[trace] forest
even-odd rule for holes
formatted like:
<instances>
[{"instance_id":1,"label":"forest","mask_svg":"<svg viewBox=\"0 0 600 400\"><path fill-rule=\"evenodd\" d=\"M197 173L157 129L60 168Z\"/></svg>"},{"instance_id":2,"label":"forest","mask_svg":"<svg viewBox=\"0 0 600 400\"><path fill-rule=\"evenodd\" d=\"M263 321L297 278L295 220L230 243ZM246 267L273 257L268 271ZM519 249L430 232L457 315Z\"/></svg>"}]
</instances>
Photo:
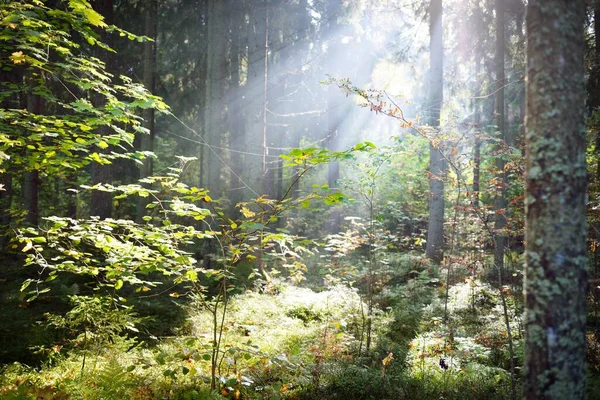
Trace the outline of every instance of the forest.
<instances>
[{"instance_id":1,"label":"forest","mask_svg":"<svg viewBox=\"0 0 600 400\"><path fill-rule=\"evenodd\" d=\"M346 400L425 399L600 399L600 0L0 0L0 399Z\"/></svg>"}]
</instances>

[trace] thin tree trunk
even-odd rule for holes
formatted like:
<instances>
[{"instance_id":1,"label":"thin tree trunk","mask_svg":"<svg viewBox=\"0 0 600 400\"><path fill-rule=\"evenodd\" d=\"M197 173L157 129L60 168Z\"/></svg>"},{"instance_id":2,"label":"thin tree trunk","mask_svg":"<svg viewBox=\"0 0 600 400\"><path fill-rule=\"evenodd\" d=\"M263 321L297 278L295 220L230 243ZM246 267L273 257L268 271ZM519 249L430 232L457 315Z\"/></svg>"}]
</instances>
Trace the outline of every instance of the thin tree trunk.
<instances>
[{"instance_id":1,"label":"thin tree trunk","mask_svg":"<svg viewBox=\"0 0 600 400\"><path fill-rule=\"evenodd\" d=\"M263 122L262 126L263 128L262 141L263 145L262 160L262 193L272 196L273 180L270 174L270 169L268 164L270 131L269 122L269 112L268 110L271 90L270 89L270 43L270 18L271 16L269 10L270 4L267 0L265 14L265 31L264 44L265 48L264 59L264 89L262 93L263 97L263 107L262 114Z\"/></svg>"},{"instance_id":2,"label":"thin tree trunk","mask_svg":"<svg viewBox=\"0 0 600 400\"><path fill-rule=\"evenodd\" d=\"M99 216L102 219L110 218L112 213L112 194L108 192L93 190L91 193L90 216ZM95 162L91 165L91 176L92 184L105 183L112 183L113 179L113 165L101 165ZM96 11L103 15L107 24L112 24L113 18L113 0L94 0L92 5ZM108 51L96 47L96 56L101 59L105 60L106 68L110 71L112 63L112 57ZM94 101L95 106L101 106L105 100L101 95L97 95ZM108 135L110 131L104 127L99 129L102 134ZM103 40L110 45L109 35L103 34ZM96 151L110 151L111 148L104 150L97 148Z\"/></svg>"},{"instance_id":3,"label":"thin tree trunk","mask_svg":"<svg viewBox=\"0 0 600 400\"><path fill-rule=\"evenodd\" d=\"M0 251L1 253L7 244L10 236L11 213L10 212L12 203L13 187L13 178L11 172L7 172L0 174L0 185L2 185L0 192Z\"/></svg>"},{"instance_id":4,"label":"thin tree trunk","mask_svg":"<svg viewBox=\"0 0 600 400\"><path fill-rule=\"evenodd\" d=\"M480 192L481 149L482 117L482 100L481 98L484 79L482 78L481 69L482 63L484 58L482 42L482 34L483 16L479 6L477 6L475 23L476 27L475 31L481 36L477 40L474 59L475 65L475 83L476 87L475 92L476 99L474 101L474 133L473 156L473 169L472 204L475 209L479 209Z\"/></svg>"},{"instance_id":5,"label":"thin tree trunk","mask_svg":"<svg viewBox=\"0 0 600 400\"><path fill-rule=\"evenodd\" d=\"M155 93L155 79L156 59L157 45L156 47L157 33L157 0L147 0L144 4L146 8L145 13L145 35L155 40L144 42L144 68L143 79L144 85L151 93ZM142 134L140 138L140 150L145 151L153 151L154 147L155 131L155 117L153 108L148 108L143 110L144 127L148 130L148 134ZM141 166L139 175L141 179L147 178L153 174L153 162L152 158L146 158ZM139 197L137 205L137 219L138 223L142 221L142 217L146 216L146 206L149 201L149 197Z\"/></svg>"},{"instance_id":6,"label":"thin tree trunk","mask_svg":"<svg viewBox=\"0 0 600 400\"><path fill-rule=\"evenodd\" d=\"M339 74L337 61L340 54L340 40L339 33L340 27L338 21L342 5L341 0L330 0L327 6L327 15L329 19L325 28L328 36L327 61L326 69L325 73L335 78L340 78ZM341 150L341 136L340 127L343 117L341 114L341 94L336 86L330 85L327 89L327 137L328 149L331 151L337 151ZM337 188L337 183L340 177L340 166L338 161L329 162L327 178L328 184L330 188ZM333 227L332 231L337 232L338 227Z\"/></svg>"},{"instance_id":7,"label":"thin tree trunk","mask_svg":"<svg viewBox=\"0 0 600 400\"><path fill-rule=\"evenodd\" d=\"M25 221L30 225L37 226L39 221L39 173L37 170L25 171L23 177L23 184L22 188L23 198L23 206L26 213ZM28 93L27 98L27 108L30 113L40 115L42 111L42 101L40 96Z\"/></svg>"},{"instance_id":8,"label":"thin tree trunk","mask_svg":"<svg viewBox=\"0 0 600 400\"><path fill-rule=\"evenodd\" d=\"M244 113L240 114L239 110L244 110L241 105L242 99L242 91L240 71L240 61L244 55L243 51L246 47L245 37L247 36L247 31L243 28L246 26L245 19L245 13L240 10L236 10L235 6L238 4L238 0L229 0L229 9L237 11L231 11L229 22L230 26L231 38L229 53L230 84L228 98L228 112L227 112L229 131L229 142L231 149L236 153L231 153L230 159L229 182L230 183L228 197L231 203L230 210L230 214L234 219L240 217L236 205L242 201L243 197L242 183L241 179L243 168L245 155L240 152L243 150L244 130Z\"/></svg>"},{"instance_id":9,"label":"thin tree trunk","mask_svg":"<svg viewBox=\"0 0 600 400\"><path fill-rule=\"evenodd\" d=\"M227 34L223 28L227 26L225 2L221 0L208 0L208 28L207 71L205 119L205 140L212 147L205 150L207 156L206 165L206 176L207 188L211 191L211 195L216 198L221 197L223 188L221 174L224 168L222 161L224 157L221 147L225 132L224 125L223 110L225 106L224 97L224 88L227 68L226 49Z\"/></svg>"},{"instance_id":10,"label":"thin tree trunk","mask_svg":"<svg viewBox=\"0 0 600 400\"><path fill-rule=\"evenodd\" d=\"M11 164L6 160L1 160L0 165L0 253L9 242L11 236L10 227L12 221L11 210L13 198L13 188L14 172L11 168ZM22 72L17 69L12 71L0 71L0 79L6 83L18 83L23 81ZM7 109L21 107L20 102L21 98L27 98L22 94L14 94L11 96L6 96L1 103L2 109Z\"/></svg>"},{"instance_id":11,"label":"thin tree trunk","mask_svg":"<svg viewBox=\"0 0 600 400\"><path fill-rule=\"evenodd\" d=\"M505 214L507 205L506 200L506 188L507 184L506 175L504 171L505 166L505 162L502 155L506 138L505 125L505 97L504 93L505 81L504 61L505 51L505 28L504 7L503 0L496 0L496 36L495 59L495 118L498 134L498 138L501 142L496 148L496 164L497 176L496 199L495 203L496 215L494 229L494 266L498 269L500 274L504 275L504 255L506 243L506 236L505 232L506 220Z\"/></svg>"},{"instance_id":12,"label":"thin tree trunk","mask_svg":"<svg viewBox=\"0 0 600 400\"><path fill-rule=\"evenodd\" d=\"M442 144L437 141L430 143L430 151L429 172L430 176L429 185L430 189L428 230L426 256L438 264L442 261L444 252L444 180L446 164L439 147ZM431 0L430 7L430 80L428 109L429 125L435 129L439 129L441 108L443 104L443 27L442 23L443 17L442 0Z\"/></svg>"},{"instance_id":13,"label":"thin tree trunk","mask_svg":"<svg viewBox=\"0 0 600 400\"><path fill-rule=\"evenodd\" d=\"M527 32L526 195L526 244L525 315L526 333L525 344L524 395L525 399L585 399L585 350L587 263L586 240L586 192L587 178L585 152L585 83L583 63L585 0L529 0L526 20Z\"/></svg>"},{"instance_id":14,"label":"thin tree trunk","mask_svg":"<svg viewBox=\"0 0 600 400\"><path fill-rule=\"evenodd\" d=\"M242 177L244 181L249 187L244 196L245 199L256 198L263 187L263 164L265 123L265 102L267 50L267 24L268 4L266 0L255 0L250 12L250 16L248 56L248 76L244 93L247 99L247 123L244 142L245 150L249 154L244 163L244 173Z\"/></svg>"},{"instance_id":15,"label":"thin tree trunk","mask_svg":"<svg viewBox=\"0 0 600 400\"><path fill-rule=\"evenodd\" d=\"M69 173L66 177L67 199L67 205L66 216L69 218L77 219L77 177L75 173Z\"/></svg>"}]
</instances>

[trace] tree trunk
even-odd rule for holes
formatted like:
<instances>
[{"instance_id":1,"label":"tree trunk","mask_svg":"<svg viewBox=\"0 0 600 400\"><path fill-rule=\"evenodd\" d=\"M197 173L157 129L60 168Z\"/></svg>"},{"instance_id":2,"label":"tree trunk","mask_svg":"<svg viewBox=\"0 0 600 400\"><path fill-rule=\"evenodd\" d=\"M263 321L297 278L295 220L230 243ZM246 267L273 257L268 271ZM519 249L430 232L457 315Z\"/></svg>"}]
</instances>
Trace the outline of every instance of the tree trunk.
<instances>
[{"instance_id":1,"label":"tree trunk","mask_svg":"<svg viewBox=\"0 0 600 400\"><path fill-rule=\"evenodd\" d=\"M221 171L225 168L223 162L222 141L225 133L224 128L223 110L226 103L223 101L225 80L227 68L226 61L225 43L228 37L223 27L227 27L227 22L224 16L226 8L223 0L209 0L208 5L208 30L207 71L205 119L205 140L211 147L206 146L205 152L207 156L206 169L206 178L207 186L213 197L218 198L222 195L222 186Z\"/></svg>"},{"instance_id":2,"label":"tree trunk","mask_svg":"<svg viewBox=\"0 0 600 400\"><path fill-rule=\"evenodd\" d=\"M507 184L506 175L504 171L505 166L505 162L502 155L506 138L505 123L505 92L504 94L505 80L504 60L505 54L505 28L504 7L503 0L496 0L496 35L495 58L495 121L500 142L496 149L496 160L497 180L495 205L496 213L494 228L494 265L502 276L504 276L504 254L506 243L506 236L505 232L506 220L505 213L507 204L506 201L506 188Z\"/></svg>"},{"instance_id":3,"label":"tree trunk","mask_svg":"<svg viewBox=\"0 0 600 400\"><path fill-rule=\"evenodd\" d=\"M282 159L278 157L281 153L281 149L284 145L289 126L287 119L284 115L293 112L290 107L288 87L288 80L291 68L290 63L293 53L293 33L288 31L288 27L293 25L293 8L283 0L277 0L270 3L273 9L270 23L272 32L282 32L277 35L269 35L271 51L270 52L268 82L269 87L267 109L269 117L269 127L267 139L266 158L265 190L263 192L273 199L281 199L283 192L283 176L282 172L283 166Z\"/></svg>"},{"instance_id":4,"label":"tree trunk","mask_svg":"<svg viewBox=\"0 0 600 400\"><path fill-rule=\"evenodd\" d=\"M600 0L593 1L594 9L594 35L595 39L594 48L594 56L592 67L590 71L587 86L587 90L588 111L591 116L588 127L595 137L595 150L597 161L593 183L599 188L600 186L600 127L598 123L598 118L600 111ZM593 276L597 275L600 271L600 222L597 215L591 221L592 227L590 234L592 240L596 242L594 248L594 267Z\"/></svg>"},{"instance_id":5,"label":"tree trunk","mask_svg":"<svg viewBox=\"0 0 600 400\"><path fill-rule=\"evenodd\" d=\"M22 188L23 198L23 207L26 212L25 220L28 225L37 226L39 221L39 172L36 170L30 170L23 173L23 184ZM27 108L30 113L40 115L42 111L42 101L40 96L29 93L27 95Z\"/></svg>"},{"instance_id":6,"label":"tree trunk","mask_svg":"<svg viewBox=\"0 0 600 400\"><path fill-rule=\"evenodd\" d=\"M101 219L110 218L112 213L112 194L108 192L93 190L91 193L90 216L99 216ZM105 183L112 183L113 179L113 165L101 165L94 162L91 166L91 176L92 184ZM107 24L112 24L113 18L113 0L96 0L92 2L93 8L104 17ZM97 57L104 60L108 71L110 71L111 61L112 57L108 51L96 48ZM101 94L94 101L94 106L100 106L105 101ZM109 35L103 34L101 39L110 45ZM100 128L101 132L107 135L111 132L106 128ZM110 151L110 148L105 150L97 148L96 151Z\"/></svg>"},{"instance_id":7,"label":"tree trunk","mask_svg":"<svg viewBox=\"0 0 600 400\"><path fill-rule=\"evenodd\" d=\"M9 229L11 221L11 214L10 212L12 203L13 187L12 173L6 172L1 174L0 175L0 185L2 185L0 192L0 252L7 243L9 236L10 236Z\"/></svg>"},{"instance_id":8,"label":"tree trunk","mask_svg":"<svg viewBox=\"0 0 600 400\"><path fill-rule=\"evenodd\" d=\"M267 0L255 0L250 12L250 16L248 56L248 76L244 93L247 100L247 124L244 145L248 156L244 164L244 173L242 177L247 186L245 195L245 199L256 198L263 187L264 172L263 155L265 150L264 146L265 124L266 120L265 111L265 98L267 91L267 75L268 71L267 62L268 41L267 32L268 4Z\"/></svg>"},{"instance_id":9,"label":"tree trunk","mask_svg":"<svg viewBox=\"0 0 600 400\"><path fill-rule=\"evenodd\" d=\"M584 109L585 101L584 67L583 63L585 0L529 0L526 19L527 31L526 192L526 268L525 291L526 310L525 367L524 395L526 399L585 399L586 264L586 177Z\"/></svg>"},{"instance_id":10,"label":"tree trunk","mask_svg":"<svg viewBox=\"0 0 600 400\"><path fill-rule=\"evenodd\" d=\"M444 252L444 231L443 227L444 219L444 180L446 164L437 141L430 143L430 153L429 170L430 178L429 185L430 189L428 230L426 256L438 264L442 261ZM431 0L430 7L430 76L428 109L429 125L435 129L439 129L441 108L443 104L443 51L442 0Z\"/></svg>"},{"instance_id":11,"label":"tree trunk","mask_svg":"<svg viewBox=\"0 0 600 400\"><path fill-rule=\"evenodd\" d=\"M10 227L12 219L11 209L13 198L13 181L15 178L15 171L11 167L10 160L0 159L0 253L9 242L11 235ZM23 79L22 72L17 70L11 71L0 71L0 78L5 84L16 83L20 83ZM0 105L3 109L18 108L24 108L19 104L21 98L27 97L22 94L14 94L11 96L5 96Z\"/></svg>"},{"instance_id":12,"label":"tree trunk","mask_svg":"<svg viewBox=\"0 0 600 400\"><path fill-rule=\"evenodd\" d=\"M231 35L229 53L229 67L230 81L228 97L227 113L229 132L229 144L232 151L230 154L229 189L228 198L231 204L230 209L230 215L233 219L240 217L236 205L243 200L243 186L241 179L244 163L243 144L245 127L244 118L244 112L240 113L243 109L242 104L242 92L240 68L240 61L245 55L247 31L245 20L246 13L241 9L236 9L239 0L229 0L228 6L231 11L229 22Z\"/></svg>"},{"instance_id":13,"label":"tree trunk","mask_svg":"<svg viewBox=\"0 0 600 400\"><path fill-rule=\"evenodd\" d=\"M328 2L327 11L327 15L329 19L325 28L328 39L327 50L327 63L325 73L335 78L340 78L337 64L338 58L341 55L339 31L340 29L338 20L342 4L341 0L332 0ZM342 102L345 101L338 88L333 85L329 85L327 89L327 142L329 151L341 151L341 146L340 127L343 116L341 112L342 106ZM340 167L339 162L335 161L329 163L328 168L327 180L330 188L337 188L337 182L340 177ZM330 230L333 234L338 231L340 227L335 226Z\"/></svg>"},{"instance_id":14,"label":"tree trunk","mask_svg":"<svg viewBox=\"0 0 600 400\"><path fill-rule=\"evenodd\" d=\"M144 66L143 79L144 85L151 93L155 93L155 80L156 58L157 47L156 43L157 37L157 0L148 0L144 3L146 8L145 13L145 35L153 39L155 41L146 41L144 44ZM155 131L155 115L153 108L148 108L143 110L144 127L148 130L148 134L142 134L140 138L140 151L153 151L154 147ZM141 166L139 176L142 179L149 177L153 174L153 162L152 158L146 158ZM137 205L137 222L139 223L146 214L146 206L149 202L149 198L139 197Z\"/></svg>"},{"instance_id":15,"label":"tree trunk","mask_svg":"<svg viewBox=\"0 0 600 400\"><path fill-rule=\"evenodd\" d=\"M474 57L475 67L475 98L473 106L474 108L474 132L473 155L473 175L472 194L471 198L473 207L477 210L480 205L480 183L481 161L481 147L482 121L482 89L484 82L481 71L481 67L485 57L482 43L483 39L482 29L483 25L483 14L478 4L475 13L474 19L475 23L475 31L479 37L476 44Z\"/></svg>"}]
</instances>

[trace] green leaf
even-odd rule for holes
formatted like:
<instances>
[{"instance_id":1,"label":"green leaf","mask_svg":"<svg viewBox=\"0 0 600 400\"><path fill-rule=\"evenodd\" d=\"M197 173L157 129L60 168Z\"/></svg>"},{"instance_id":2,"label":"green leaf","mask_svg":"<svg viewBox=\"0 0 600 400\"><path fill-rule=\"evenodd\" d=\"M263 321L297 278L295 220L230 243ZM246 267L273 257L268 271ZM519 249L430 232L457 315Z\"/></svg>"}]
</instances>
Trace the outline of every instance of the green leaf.
<instances>
[{"instance_id":1,"label":"green leaf","mask_svg":"<svg viewBox=\"0 0 600 400\"><path fill-rule=\"evenodd\" d=\"M89 156L89 158L98 163L103 163L103 161L99 154L96 151Z\"/></svg>"},{"instance_id":2,"label":"green leaf","mask_svg":"<svg viewBox=\"0 0 600 400\"><path fill-rule=\"evenodd\" d=\"M83 13L87 19L90 23L91 24L98 27L103 27L108 26L104 22L104 17L100 14L94 10L90 8L84 8Z\"/></svg>"},{"instance_id":3,"label":"green leaf","mask_svg":"<svg viewBox=\"0 0 600 400\"><path fill-rule=\"evenodd\" d=\"M22 252L26 252L32 249L33 246L31 241L27 241L23 249L22 248Z\"/></svg>"},{"instance_id":4,"label":"green leaf","mask_svg":"<svg viewBox=\"0 0 600 400\"><path fill-rule=\"evenodd\" d=\"M184 275L185 279L192 282L197 282L198 280L198 276L196 271L192 270L188 270Z\"/></svg>"},{"instance_id":5,"label":"green leaf","mask_svg":"<svg viewBox=\"0 0 600 400\"><path fill-rule=\"evenodd\" d=\"M26 279L21 286L20 291L23 292L25 291L33 281L30 279Z\"/></svg>"},{"instance_id":6,"label":"green leaf","mask_svg":"<svg viewBox=\"0 0 600 400\"><path fill-rule=\"evenodd\" d=\"M119 279L119 281L118 279L114 286L115 290L118 290L122 288L123 286L123 280Z\"/></svg>"}]
</instances>

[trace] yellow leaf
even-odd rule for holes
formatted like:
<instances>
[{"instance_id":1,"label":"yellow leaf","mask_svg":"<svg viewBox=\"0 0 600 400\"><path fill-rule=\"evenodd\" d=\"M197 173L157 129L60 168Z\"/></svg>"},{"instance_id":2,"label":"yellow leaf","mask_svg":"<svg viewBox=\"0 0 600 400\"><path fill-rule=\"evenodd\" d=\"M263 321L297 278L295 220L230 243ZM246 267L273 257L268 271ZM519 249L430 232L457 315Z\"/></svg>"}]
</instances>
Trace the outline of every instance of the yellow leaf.
<instances>
[{"instance_id":1,"label":"yellow leaf","mask_svg":"<svg viewBox=\"0 0 600 400\"><path fill-rule=\"evenodd\" d=\"M241 212L246 218L250 218L255 216L255 213L244 206L244 207L241 208Z\"/></svg>"}]
</instances>

